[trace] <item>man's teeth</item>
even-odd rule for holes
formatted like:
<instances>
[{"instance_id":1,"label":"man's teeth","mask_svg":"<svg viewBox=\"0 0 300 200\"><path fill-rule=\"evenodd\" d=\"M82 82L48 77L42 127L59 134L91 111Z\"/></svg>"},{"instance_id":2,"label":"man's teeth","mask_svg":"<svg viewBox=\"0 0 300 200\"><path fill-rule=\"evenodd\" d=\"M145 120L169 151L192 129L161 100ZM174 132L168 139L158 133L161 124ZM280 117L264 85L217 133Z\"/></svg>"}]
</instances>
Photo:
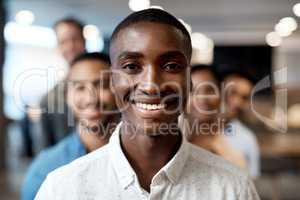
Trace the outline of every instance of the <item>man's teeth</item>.
<instances>
[{"instance_id":1,"label":"man's teeth","mask_svg":"<svg viewBox=\"0 0 300 200\"><path fill-rule=\"evenodd\" d=\"M164 109L166 105L164 104L150 104L140 103L136 103L136 106L141 109L149 110L153 110Z\"/></svg>"}]
</instances>

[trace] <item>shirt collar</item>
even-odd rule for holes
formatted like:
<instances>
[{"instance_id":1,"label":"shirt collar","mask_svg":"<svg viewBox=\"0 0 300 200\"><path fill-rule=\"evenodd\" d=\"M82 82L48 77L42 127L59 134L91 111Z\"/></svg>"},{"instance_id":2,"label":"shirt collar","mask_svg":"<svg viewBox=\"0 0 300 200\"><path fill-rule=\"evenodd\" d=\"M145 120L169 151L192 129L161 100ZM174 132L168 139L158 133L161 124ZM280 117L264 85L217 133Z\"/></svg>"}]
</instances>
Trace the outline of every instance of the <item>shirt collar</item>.
<instances>
[{"instance_id":1,"label":"shirt collar","mask_svg":"<svg viewBox=\"0 0 300 200\"><path fill-rule=\"evenodd\" d=\"M160 170L165 172L168 178L171 182L172 184L176 184L181 175L187 161L189 154L189 145L185 138L183 134L181 135L183 136L182 139L181 144L178 151L177 152L173 157L173 158Z\"/></svg>"},{"instance_id":2,"label":"shirt collar","mask_svg":"<svg viewBox=\"0 0 300 200\"><path fill-rule=\"evenodd\" d=\"M113 166L115 169L119 180L123 188L126 188L134 181L135 173L124 154L121 148L120 137L120 129L122 122L120 122L114 131L110 139L109 143L109 147L110 157L112 161Z\"/></svg>"},{"instance_id":3,"label":"shirt collar","mask_svg":"<svg viewBox=\"0 0 300 200\"><path fill-rule=\"evenodd\" d=\"M110 139L109 146L110 144L110 157L117 174L119 180L123 188L128 187L134 180L136 174L129 163L123 152L121 148L120 139L120 129L122 122L120 122L116 128ZM182 137L181 145L180 145L179 149L172 159L156 174L158 174L161 172L165 172L166 176L170 180L172 184L175 184L178 180L183 170L189 155L189 147L188 143L184 137Z\"/></svg>"}]
</instances>

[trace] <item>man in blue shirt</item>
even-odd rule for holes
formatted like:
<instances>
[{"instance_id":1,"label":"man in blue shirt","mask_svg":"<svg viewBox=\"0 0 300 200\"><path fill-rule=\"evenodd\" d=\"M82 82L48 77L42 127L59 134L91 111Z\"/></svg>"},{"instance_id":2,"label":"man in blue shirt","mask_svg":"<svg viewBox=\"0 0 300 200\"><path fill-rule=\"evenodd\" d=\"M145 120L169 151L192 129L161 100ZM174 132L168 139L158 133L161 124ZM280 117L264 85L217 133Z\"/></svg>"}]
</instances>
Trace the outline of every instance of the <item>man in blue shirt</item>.
<instances>
[{"instance_id":1,"label":"man in blue shirt","mask_svg":"<svg viewBox=\"0 0 300 200\"><path fill-rule=\"evenodd\" d=\"M233 70L235 69L226 71L222 74L224 80L225 88L225 111L225 115L227 123L225 127L225 135L228 142L234 147L243 153L246 160L248 169L252 178L257 178L260 174L260 152L258 142L255 133L251 130L243 123L239 119L250 107L250 101L252 89L254 86L255 82L251 76L247 73L240 70Z\"/></svg>"},{"instance_id":2,"label":"man in blue shirt","mask_svg":"<svg viewBox=\"0 0 300 200\"><path fill-rule=\"evenodd\" d=\"M41 152L30 166L25 178L22 189L21 196L21 200L32 200L35 196L41 184L42 184L49 172L54 170L106 144L114 127L117 123L118 117L118 111L116 113L114 97L109 87L109 73L110 61L108 55L97 53L84 53L76 58L72 63L67 79L68 81L66 93L67 103L71 109L77 121L77 126L75 131L55 146Z\"/></svg>"}]
</instances>

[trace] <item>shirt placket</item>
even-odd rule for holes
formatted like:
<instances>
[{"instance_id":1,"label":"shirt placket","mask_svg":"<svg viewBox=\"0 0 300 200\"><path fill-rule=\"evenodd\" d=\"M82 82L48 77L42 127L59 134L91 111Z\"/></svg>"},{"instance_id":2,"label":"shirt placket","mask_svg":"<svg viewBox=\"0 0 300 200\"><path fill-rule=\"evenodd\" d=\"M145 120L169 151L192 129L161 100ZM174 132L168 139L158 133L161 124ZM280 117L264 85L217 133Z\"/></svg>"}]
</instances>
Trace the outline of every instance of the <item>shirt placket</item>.
<instances>
[{"instance_id":1,"label":"shirt placket","mask_svg":"<svg viewBox=\"0 0 300 200\"><path fill-rule=\"evenodd\" d=\"M154 177L152 182L150 186L150 193L149 200L162 200L163 198L164 190L166 185L165 181L165 177L163 173L159 173Z\"/></svg>"},{"instance_id":2,"label":"shirt placket","mask_svg":"<svg viewBox=\"0 0 300 200\"><path fill-rule=\"evenodd\" d=\"M133 191L135 195L137 194L139 198L137 199L142 200L148 200L149 198L149 193L142 188L139 183L137 178L136 176L133 180L132 184L127 188L132 190L130 191Z\"/></svg>"}]
</instances>

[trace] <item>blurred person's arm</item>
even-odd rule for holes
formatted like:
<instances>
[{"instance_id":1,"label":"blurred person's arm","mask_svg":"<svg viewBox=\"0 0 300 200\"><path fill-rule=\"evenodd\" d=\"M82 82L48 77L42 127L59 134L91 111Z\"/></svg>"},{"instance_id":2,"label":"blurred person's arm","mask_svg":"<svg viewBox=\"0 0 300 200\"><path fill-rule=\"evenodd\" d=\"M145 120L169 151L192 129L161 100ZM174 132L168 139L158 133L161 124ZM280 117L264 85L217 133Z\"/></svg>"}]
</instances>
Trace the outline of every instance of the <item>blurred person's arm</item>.
<instances>
[{"instance_id":1,"label":"blurred person's arm","mask_svg":"<svg viewBox=\"0 0 300 200\"><path fill-rule=\"evenodd\" d=\"M248 166L250 174L251 174L252 178L256 178L260 176L261 172L260 152L259 146L256 138L254 136L252 140L253 141L249 141L249 156L248 160L249 160Z\"/></svg>"},{"instance_id":2,"label":"blurred person's arm","mask_svg":"<svg viewBox=\"0 0 300 200\"><path fill-rule=\"evenodd\" d=\"M47 175L47 173L43 172L43 170L45 171L46 170L43 164L45 160L40 158L43 158L43 153L41 153L32 163L29 168L25 176L21 190L21 199L24 200L33 200L41 185L45 179Z\"/></svg>"}]
</instances>

